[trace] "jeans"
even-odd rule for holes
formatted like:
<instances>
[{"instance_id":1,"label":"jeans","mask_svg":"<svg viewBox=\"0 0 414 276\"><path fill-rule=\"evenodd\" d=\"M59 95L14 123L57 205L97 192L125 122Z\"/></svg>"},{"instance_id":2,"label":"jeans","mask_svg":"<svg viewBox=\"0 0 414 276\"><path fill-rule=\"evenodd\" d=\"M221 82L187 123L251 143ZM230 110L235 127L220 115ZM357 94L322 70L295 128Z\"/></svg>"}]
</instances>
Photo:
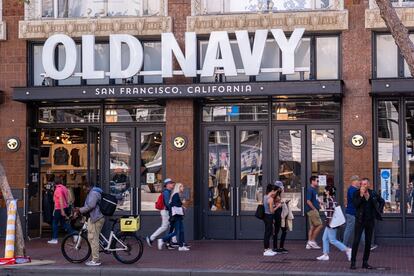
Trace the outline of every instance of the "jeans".
<instances>
[{"instance_id":1,"label":"jeans","mask_svg":"<svg viewBox=\"0 0 414 276\"><path fill-rule=\"evenodd\" d=\"M365 244L364 249L363 262L365 265L368 261L370 254L371 241L374 229L374 225L375 221L367 221L362 224L358 222L356 222L355 227L354 239L352 249L352 255L351 262L355 264L358 249L362 234L365 230L366 236Z\"/></svg>"},{"instance_id":2,"label":"jeans","mask_svg":"<svg viewBox=\"0 0 414 276\"><path fill-rule=\"evenodd\" d=\"M52 227L52 239L58 239L59 226L59 222L60 224L65 230L68 234L70 234L74 232L70 225L61 214L61 211L59 210L54 210L53 216Z\"/></svg>"},{"instance_id":3,"label":"jeans","mask_svg":"<svg viewBox=\"0 0 414 276\"><path fill-rule=\"evenodd\" d=\"M274 238L274 249L278 249L277 244L279 230L282 230L282 233L280 239L280 243L279 248L284 248L284 245L286 237L287 231L286 227L281 227L282 217L281 219L282 208L279 208L275 211L274 218L275 231Z\"/></svg>"},{"instance_id":4,"label":"jeans","mask_svg":"<svg viewBox=\"0 0 414 276\"><path fill-rule=\"evenodd\" d=\"M265 216L263 220L265 225L264 242L264 249L269 249L270 247L270 239L273 234L273 215L271 214L265 214ZM275 241L275 237L273 237L274 246L276 246Z\"/></svg>"},{"instance_id":5,"label":"jeans","mask_svg":"<svg viewBox=\"0 0 414 276\"><path fill-rule=\"evenodd\" d=\"M105 221L104 217L93 223L89 217L88 222L88 229L87 227L88 233L88 240L91 246L91 249L92 261L99 262L99 237Z\"/></svg>"},{"instance_id":6,"label":"jeans","mask_svg":"<svg viewBox=\"0 0 414 276\"><path fill-rule=\"evenodd\" d=\"M170 241L173 236L177 236L178 238L178 243L181 248L184 244L185 243L184 232L183 218L181 217L175 217L174 228L174 232L170 233L165 236L164 235L163 242L165 242Z\"/></svg>"},{"instance_id":7,"label":"jeans","mask_svg":"<svg viewBox=\"0 0 414 276\"><path fill-rule=\"evenodd\" d=\"M336 247L341 251L345 251L347 247L344 244L337 240L336 236L337 232L337 229L333 229L328 227L325 227L324 233L322 238L323 244L323 253L325 254L329 254L329 243L330 243Z\"/></svg>"},{"instance_id":8,"label":"jeans","mask_svg":"<svg viewBox=\"0 0 414 276\"><path fill-rule=\"evenodd\" d=\"M168 210L161 210L160 213L162 221L161 226L150 236L150 240L153 241L160 235L168 229L170 224L169 221L169 214Z\"/></svg>"},{"instance_id":9,"label":"jeans","mask_svg":"<svg viewBox=\"0 0 414 276\"><path fill-rule=\"evenodd\" d=\"M355 216L348 214L346 214L346 226L345 228L343 242L346 246L351 247L353 243L353 239L355 226ZM360 242L365 243L365 231L363 231L362 234ZM372 237L371 240L373 241Z\"/></svg>"}]
</instances>

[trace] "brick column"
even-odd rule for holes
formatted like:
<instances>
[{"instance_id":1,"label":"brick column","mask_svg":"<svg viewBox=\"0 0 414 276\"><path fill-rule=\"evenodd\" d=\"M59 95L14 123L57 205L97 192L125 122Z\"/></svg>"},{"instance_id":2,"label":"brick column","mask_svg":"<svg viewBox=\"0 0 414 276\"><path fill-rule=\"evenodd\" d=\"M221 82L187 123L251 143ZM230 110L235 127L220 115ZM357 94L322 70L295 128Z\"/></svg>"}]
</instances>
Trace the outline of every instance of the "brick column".
<instances>
[{"instance_id":1,"label":"brick column","mask_svg":"<svg viewBox=\"0 0 414 276\"><path fill-rule=\"evenodd\" d=\"M355 174L364 177L373 178L373 167L372 124L373 120L372 113L372 100L369 94L371 88L370 83L372 62L371 57L371 34L370 30L366 29L364 23L365 9L368 8L368 1L354 0L345 0L345 7L349 12L349 30L343 32L342 39L343 69L343 79L345 83L345 96L343 100L343 115L342 119L343 129L343 175L344 191L346 191L349 185L349 177ZM362 149L355 149L350 146L349 141L354 132L363 133L367 139L367 145ZM346 192L344 194L346 201Z\"/></svg>"},{"instance_id":2,"label":"brick column","mask_svg":"<svg viewBox=\"0 0 414 276\"><path fill-rule=\"evenodd\" d=\"M5 95L5 102L0 105L0 161L3 165L5 169L9 183L12 189L22 189L25 187L26 155L26 105L24 104L12 101L12 87L21 86L26 86L26 62L27 58L26 53L26 41L18 40L18 21L22 19L24 14L24 6L17 1L3 1L3 20L7 25L7 40L0 42L0 89ZM22 144L19 152L8 152L6 148L6 139L12 136L16 136L20 138Z\"/></svg>"},{"instance_id":3,"label":"brick column","mask_svg":"<svg viewBox=\"0 0 414 276\"><path fill-rule=\"evenodd\" d=\"M166 112L167 116L166 129L166 151L167 159L165 163L167 176L172 178L177 182L181 182L187 187L191 188L191 200L187 205L192 205L194 189L194 137L194 103L192 99L176 99L167 101ZM173 18L173 31L177 40L184 53L184 36L186 29L186 17L191 15L191 0L168 0L168 15ZM188 139L188 145L184 150L180 151L173 148L172 142L173 138L178 135L185 135ZM175 77L166 81L169 84L174 84L191 83L191 78ZM174 68L178 68L176 62Z\"/></svg>"}]
</instances>

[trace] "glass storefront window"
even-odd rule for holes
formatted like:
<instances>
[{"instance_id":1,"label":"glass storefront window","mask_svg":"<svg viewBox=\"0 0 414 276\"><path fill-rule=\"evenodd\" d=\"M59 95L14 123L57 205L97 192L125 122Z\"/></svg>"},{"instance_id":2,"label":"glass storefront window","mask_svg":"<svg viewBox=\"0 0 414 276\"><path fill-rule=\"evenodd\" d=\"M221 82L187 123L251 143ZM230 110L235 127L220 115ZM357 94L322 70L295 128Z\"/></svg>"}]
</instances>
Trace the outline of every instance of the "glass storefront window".
<instances>
[{"instance_id":1,"label":"glass storefront window","mask_svg":"<svg viewBox=\"0 0 414 276\"><path fill-rule=\"evenodd\" d=\"M110 70L110 63L109 59L110 53L109 44L95 44L95 70L101 70L105 72L109 72ZM105 77L104 79L88 79L87 82L88 85L94 85L109 84L109 77Z\"/></svg>"},{"instance_id":2,"label":"glass storefront window","mask_svg":"<svg viewBox=\"0 0 414 276\"><path fill-rule=\"evenodd\" d=\"M38 122L42 124L61 123L99 123L101 116L101 110L99 106L66 106L62 107L39 107Z\"/></svg>"},{"instance_id":3,"label":"glass storefront window","mask_svg":"<svg viewBox=\"0 0 414 276\"><path fill-rule=\"evenodd\" d=\"M414 101L410 100L405 103L406 107L406 152L406 198L406 212L409 214L414 214L414 209L413 211L414 203Z\"/></svg>"},{"instance_id":4,"label":"glass storefront window","mask_svg":"<svg viewBox=\"0 0 414 276\"><path fill-rule=\"evenodd\" d=\"M295 68L304 67L310 68L310 43L311 39L309 38L302 38L297 47L295 51ZM303 79L308 80L310 75L308 70L307 72L296 72L295 74L287 75L286 76L286 80L299 80Z\"/></svg>"},{"instance_id":5,"label":"glass storefront window","mask_svg":"<svg viewBox=\"0 0 414 276\"><path fill-rule=\"evenodd\" d=\"M316 58L317 56L316 62L317 66L316 67L317 70L316 75L317 79L339 79L339 56L338 58L339 53L338 49L339 45L339 37L316 37Z\"/></svg>"},{"instance_id":6,"label":"glass storefront window","mask_svg":"<svg viewBox=\"0 0 414 276\"><path fill-rule=\"evenodd\" d=\"M265 47L262 60L261 63L261 68L280 68L281 64L280 57L280 50L277 43L276 43L274 39L271 39L266 41ZM256 77L256 81L276 81L280 80L280 73L261 73L257 76Z\"/></svg>"},{"instance_id":7,"label":"glass storefront window","mask_svg":"<svg viewBox=\"0 0 414 276\"><path fill-rule=\"evenodd\" d=\"M145 71L161 71L161 43L159 42L145 42L144 44L143 42L144 56L144 63L143 67ZM162 76L158 75L154 76L144 76L144 83L162 83L163 81Z\"/></svg>"},{"instance_id":8,"label":"glass storefront window","mask_svg":"<svg viewBox=\"0 0 414 276\"><path fill-rule=\"evenodd\" d=\"M165 107L156 105L142 105L124 106L110 105L105 107L105 123L130 122L165 122L166 118L166 112Z\"/></svg>"},{"instance_id":9,"label":"glass storefront window","mask_svg":"<svg viewBox=\"0 0 414 276\"><path fill-rule=\"evenodd\" d=\"M262 186L263 168L262 164L263 152L263 131L240 131L240 171L241 173L240 178L241 194L239 195L241 199L241 211L255 211L258 204L262 203L263 191Z\"/></svg>"},{"instance_id":10,"label":"glass storefront window","mask_svg":"<svg viewBox=\"0 0 414 276\"><path fill-rule=\"evenodd\" d=\"M305 101L301 102L279 102L273 103L273 119L276 120L340 120L340 114L341 116L340 107L340 103L331 101Z\"/></svg>"},{"instance_id":11,"label":"glass storefront window","mask_svg":"<svg viewBox=\"0 0 414 276\"><path fill-rule=\"evenodd\" d=\"M110 150L109 154L110 156L109 189L110 193L116 197L118 201L117 210L122 211L130 211L132 202L131 184L132 172L132 134L131 132L110 132L109 142Z\"/></svg>"},{"instance_id":12,"label":"glass storefront window","mask_svg":"<svg viewBox=\"0 0 414 276\"><path fill-rule=\"evenodd\" d=\"M407 62L404 59L404 77L412 77L410 72L408 66ZM409 36L411 41L414 41L414 34L410 34ZM413 3L414 5L414 2Z\"/></svg>"},{"instance_id":13,"label":"glass storefront window","mask_svg":"<svg viewBox=\"0 0 414 276\"><path fill-rule=\"evenodd\" d=\"M47 85L45 79L40 75L45 72L44 71L42 63L42 56L43 46L38 45L34 45L36 46L33 46L33 84L34 86L38 86Z\"/></svg>"},{"instance_id":14,"label":"glass storefront window","mask_svg":"<svg viewBox=\"0 0 414 276\"><path fill-rule=\"evenodd\" d=\"M401 188L399 165L400 160L399 125L399 101L378 101L378 131L378 167L379 183L378 187L385 202L384 213L400 213Z\"/></svg>"},{"instance_id":15,"label":"glass storefront window","mask_svg":"<svg viewBox=\"0 0 414 276\"><path fill-rule=\"evenodd\" d=\"M390 35L376 35L376 78L385 78L398 77L398 55L397 46L394 41L393 37Z\"/></svg>"},{"instance_id":16,"label":"glass storefront window","mask_svg":"<svg viewBox=\"0 0 414 276\"><path fill-rule=\"evenodd\" d=\"M209 210L213 212L225 211L229 211L231 202L230 181L231 174L230 167L231 169L230 150L231 146L230 135L230 131L211 131L208 135L208 156L209 160L208 169L209 174L208 183L208 196Z\"/></svg>"},{"instance_id":17,"label":"glass storefront window","mask_svg":"<svg viewBox=\"0 0 414 276\"><path fill-rule=\"evenodd\" d=\"M163 188L163 180L162 167L163 169L162 147L163 139L162 132L158 131L152 132L141 132L140 143L141 147L140 154L141 161L140 166L141 184L140 188L141 194L141 211L156 211L154 204L156 201Z\"/></svg>"},{"instance_id":18,"label":"glass storefront window","mask_svg":"<svg viewBox=\"0 0 414 276\"><path fill-rule=\"evenodd\" d=\"M59 45L58 48L58 70L63 70L66 63L66 53L65 49L63 45ZM59 81L59 85L80 85L81 83L81 78L79 77L73 77L73 76L67 79ZM81 45L76 45L77 50L78 54L76 58L77 62L76 63L75 72L80 72L81 70L81 55L80 57L81 49Z\"/></svg>"},{"instance_id":19,"label":"glass storefront window","mask_svg":"<svg viewBox=\"0 0 414 276\"><path fill-rule=\"evenodd\" d=\"M202 113L203 115L203 122L212 122L235 121L264 121L268 120L268 108L267 104L246 104L224 105L220 105L208 104L203 107Z\"/></svg>"}]
</instances>

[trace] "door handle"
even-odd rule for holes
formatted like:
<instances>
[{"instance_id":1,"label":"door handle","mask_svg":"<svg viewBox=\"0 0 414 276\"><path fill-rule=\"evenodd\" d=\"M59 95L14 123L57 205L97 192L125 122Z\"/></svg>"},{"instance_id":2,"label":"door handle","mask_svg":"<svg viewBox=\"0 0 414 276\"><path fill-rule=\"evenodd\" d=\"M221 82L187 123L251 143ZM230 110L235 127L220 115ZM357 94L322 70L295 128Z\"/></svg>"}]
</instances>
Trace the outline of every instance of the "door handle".
<instances>
[{"instance_id":1,"label":"door handle","mask_svg":"<svg viewBox=\"0 0 414 276\"><path fill-rule=\"evenodd\" d=\"M239 190L239 186L237 186L236 189L236 196L235 194L236 198L236 216L239 216L239 201L240 197Z\"/></svg>"},{"instance_id":2,"label":"door handle","mask_svg":"<svg viewBox=\"0 0 414 276\"><path fill-rule=\"evenodd\" d=\"M230 209L231 213L231 216L234 216L234 198L233 187L230 187L231 191L230 195L231 199Z\"/></svg>"},{"instance_id":3,"label":"door handle","mask_svg":"<svg viewBox=\"0 0 414 276\"><path fill-rule=\"evenodd\" d=\"M305 192L305 187L300 188L302 189L302 203L303 201L305 205L306 204L307 204L304 196ZM305 206L304 204L304 206L302 208L302 216L306 215L305 214L305 210L304 212Z\"/></svg>"}]
</instances>

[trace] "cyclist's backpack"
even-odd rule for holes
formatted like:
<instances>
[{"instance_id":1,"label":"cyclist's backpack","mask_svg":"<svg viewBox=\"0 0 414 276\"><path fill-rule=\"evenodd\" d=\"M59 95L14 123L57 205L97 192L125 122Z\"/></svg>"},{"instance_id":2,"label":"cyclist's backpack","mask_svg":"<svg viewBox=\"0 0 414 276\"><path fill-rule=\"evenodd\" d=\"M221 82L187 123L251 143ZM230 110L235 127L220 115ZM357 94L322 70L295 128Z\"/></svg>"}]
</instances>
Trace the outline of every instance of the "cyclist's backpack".
<instances>
[{"instance_id":1,"label":"cyclist's backpack","mask_svg":"<svg viewBox=\"0 0 414 276\"><path fill-rule=\"evenodd\" d=\"M165 210L165 207L163 194L162 192L157 199L157 201L155 203L155 207L156 209L162 211L160 210Z\"/></svg>"},{"instance_id":2,"label":"cyclist's backpack","mask_svg":"<svg viewBox=\"0 0 414 276\"><path fill-rule=\"evenodd\" d=\"M101 195L101 199L99 202L99 206L101 213L105 216L112 216L115 212L117 205L117 201L116 197L110 194L104 193L102 191Z\"/></svg>"}]
</instances>

